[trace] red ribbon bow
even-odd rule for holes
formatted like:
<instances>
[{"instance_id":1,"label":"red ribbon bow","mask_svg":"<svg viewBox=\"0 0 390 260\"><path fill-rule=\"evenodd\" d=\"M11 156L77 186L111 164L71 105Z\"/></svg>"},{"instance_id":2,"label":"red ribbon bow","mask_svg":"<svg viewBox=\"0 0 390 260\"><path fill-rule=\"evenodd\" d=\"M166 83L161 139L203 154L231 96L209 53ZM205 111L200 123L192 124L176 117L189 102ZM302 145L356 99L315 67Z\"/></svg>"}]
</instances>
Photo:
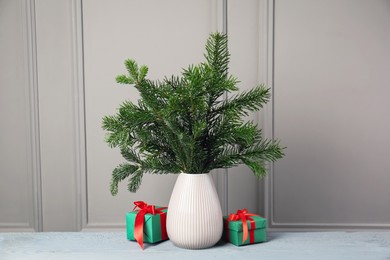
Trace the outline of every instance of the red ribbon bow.
<instances>
[{"instance_id":1,"label":"red ribbon bow","mask_svg":"<svg viewBox=\"0 0 390 260\"><path fill-rule=\"evenodd\" d=\"M250 243L254 243L254 237L255 221L250 217L255 216L261 216L256 214L248 213L248 210L244 208L245 209L239 210L238 209L236 214L231 213L227 219L226 224L226 229L229 233L229 228L228 228L230 220L231 221L236 221L241 220L243 225L243 234L242 243L244 243L248 238L248 225L247 220L249 220L251 225L250 239ZM228 232L228 236L229 236L229 234Z\"/></svg>"},{"instance_id":2,"label":"red ribbon bow","mask_svg":"<svg viewBox=\"0 0 390 260\"><path fill-rule=\"evenodd\" d=\"M165 212L162 212L163 209L167 209L167 207L161 207L157 209L156 209L154 205L149 205L146 203L142 201L137 201L133 203L135 204L135 206L133 210L133 212L137 208L139 208L139 211L136 216L134 228L134 237L142 249L144 249L143 240L144 215L148 214L152 214L153 215L160 214L160 217L165 216ZM164 240L167 236L166 229L165 225L161 225L161 232Z\"/></svg>"}]
</instances>

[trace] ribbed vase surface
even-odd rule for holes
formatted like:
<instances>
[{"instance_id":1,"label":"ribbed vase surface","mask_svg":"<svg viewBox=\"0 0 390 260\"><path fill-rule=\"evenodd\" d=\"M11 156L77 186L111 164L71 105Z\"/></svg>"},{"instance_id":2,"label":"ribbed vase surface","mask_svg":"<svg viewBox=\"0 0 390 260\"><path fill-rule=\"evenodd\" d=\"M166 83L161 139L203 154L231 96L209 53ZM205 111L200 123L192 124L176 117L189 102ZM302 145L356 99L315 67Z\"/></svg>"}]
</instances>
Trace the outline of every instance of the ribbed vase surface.
<instances>
[{"instance_id":1,"label":"ribbed vase surface","mask_svg":"<svg viewBox=\"0 0 390 260\"><path fill-rule=\"evenodd\" d=\"M223 229L223 225L222 212L219 200L214 183L210 174L186 174L182 173L178 177L171 196L168 208L167 221L167 232L170 240L178 247L190 249L199 249L211 247L219 241L222 235Z\"/></svg>"}]
</instances>

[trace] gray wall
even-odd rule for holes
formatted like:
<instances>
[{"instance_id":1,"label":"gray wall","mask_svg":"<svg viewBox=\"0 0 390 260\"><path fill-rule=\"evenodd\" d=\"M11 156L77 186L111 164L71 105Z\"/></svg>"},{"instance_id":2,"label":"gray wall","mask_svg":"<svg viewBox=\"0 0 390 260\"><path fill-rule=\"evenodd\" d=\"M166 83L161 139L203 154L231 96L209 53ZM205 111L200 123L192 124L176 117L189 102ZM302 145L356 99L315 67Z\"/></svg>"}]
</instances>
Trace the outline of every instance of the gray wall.
<instances>
[{"instance_id":1,"label":"gray wall","mask_svg":"<svg viewBox=\"0 0 390 260\"><path fill-rule=\"evenodd\" d=\"M103 141L104 133L100 128L102 115L113 114L119 103L125 99L136 100L138 95L131 88L118 86L113 78L124 71L123 60L131 56L150 68L150 78L160 78L166 74L179 73L182 67L201 61L205 40L211 31L222 30L223 18L222 0L183 1L171 0L163 2L127 0L103 1L1 0L0 5L0 118L1 122L0 149L0 231L56 231L124 229L124 213L131 209L132 202L139 199L156 204L167 205L176 176L145 176L141 189L135 194L128 193L124 182L116 198L110 195L108 186L112 169L123 160L118 151L109 149ZM360 228L389 226L390 206L386 201L390 194L390 170L386 160L389 156L390 139L389 104L386 99L389 95L389 47L390 1L347 1L228 0L228 14L229 48L232 54L231 72L241 80L240 89L245 90L263 81L274 88L273 101L261 112L249 117L262 124L267 137L277 136L287 146L286 157L271 168L272 174L263 182L257 181L246 167L230 169L226 179L223 171L215 172L214 177L225 212L232 212L243 207L266 215L273 229L295 228L300 230L308 228Z\"/></svg>"},{"instance_id":2,"label":"gray wall","mask_svg":"<svg viewBox=\"0 0 390 260\"><path fill-rule=\"evenodd\" d=\"M132 201L141 200L157 205L168 205L170 194L176 179L177 175L146 175L143 180L142 186L136 194L130 194L126 189L127 181L121 182L119 193L115 198L111 196L108 189L112 170L120 163L124 161L121 157L118 150L109 149L106 143L102 142L105 133L100 128L103 115L116 113L117 106L126 99L134 101L138 100L138 93L134 88L127 86L121 86L115 83L115 76L126 72L123 63L126 58L136 59L140 64L147 64L149 68L149 79L160 79L167 75L180 73L181 69L189 64L200 62L202 58L204 42L208 35L216 26L216 18L215 2L207 0L197 1L189 1L173 0L161 2L151 1L118 1L114 4L110 1L83 0L85 88L85 98L87 173L88 219L85 229L108 228L123 226L124 213L132 208Z\"/></svg>"},{"instance_id":3,"label":"gray wall","mask_svg":"<svg viewBox=\"0 0 390 260\"><path fill-rule=\"evenodd\" d=\"M301 0L295 1L275 0L274 69L274 133L288 147L286 158L275 165L270 192L272 199L270 205L272 212L272 227L316 228L337 227L341 228L356 227L390 227L390 115L390 1L383 0L367 1L346 0L318 1Z\"/></svg>"},{"instance_id":4,"label":"gray wall","mask_svg":"<svg viewBox=\"0 0 390 260\"><path fill-rule=\"evenodd\" d=\"M33 148L37 140L37 127L36 120L37 112L34 101L35 92L33 72L31 69L32 55L30 46L32 42L29 36L30 27L28 27L29 15L21 10L26 10L23 1L0 1L0 120L1 124L0 145L0 230L32 230L39 227L37 219L39 206L37 193L38 189L33 190L37 185L38 162L39 150Z\"/></svg>"}]
</instances>

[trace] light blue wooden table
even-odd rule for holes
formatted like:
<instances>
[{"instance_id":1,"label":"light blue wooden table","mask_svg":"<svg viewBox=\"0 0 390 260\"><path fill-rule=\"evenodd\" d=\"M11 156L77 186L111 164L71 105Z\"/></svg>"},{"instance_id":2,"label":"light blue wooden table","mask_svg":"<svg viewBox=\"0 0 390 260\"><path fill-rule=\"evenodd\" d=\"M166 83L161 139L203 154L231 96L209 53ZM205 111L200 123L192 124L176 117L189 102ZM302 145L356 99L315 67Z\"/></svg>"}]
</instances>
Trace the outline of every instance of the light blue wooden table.
<instances>
[{"instance_id":1,"label":"light blue wooden table","mask_svg":"<svg viewBox=\"0 0 390 260\"><path fill-rule=\"evenodd\" d=\"M209 259L286 259L291 260L300 259L341 259L345 260L368 259L378 260L383 259L390 259L390 232L294 232L284 233L280 232L268 233L268 242L254 245L239 247L223 242L212 248L203 250L186 250L175 247L169 240L153 245L146 245L145 250L141 250L136 242L127 241L125 232L86 233L0 233L0 260L29 259L53 259L57 260L68 259L76 260L81 259L85 260L116 259L124 259L128 260L139 259L183 259L187 260L194 259L198 260Z\"/></svg>"}]
</instances>

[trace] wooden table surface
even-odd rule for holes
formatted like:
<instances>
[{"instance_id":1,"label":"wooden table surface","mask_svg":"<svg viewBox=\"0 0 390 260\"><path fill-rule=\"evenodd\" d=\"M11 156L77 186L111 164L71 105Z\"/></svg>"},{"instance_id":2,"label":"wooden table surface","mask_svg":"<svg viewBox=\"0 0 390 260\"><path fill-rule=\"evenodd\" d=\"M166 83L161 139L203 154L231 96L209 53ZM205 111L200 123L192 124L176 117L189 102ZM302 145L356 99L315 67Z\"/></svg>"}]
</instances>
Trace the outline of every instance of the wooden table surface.
<instances>
[{"instance_id":1,"label":"wooden table surface","mask_svg":"<svg viewBox=\"0 0 390 260\"><path fill-rule=\"evenodd\" d=\"M175 247L169 240L153 245L146 244L145 250L141 250L136 242L126 240L125 232L93 232L49 233L0 233L0 260L29 259L53 259L57 260L68 259L98 260L103 259L124 259L128 260L139 259L154 259L158 260L169 259L183 259L187 260L194 259L198 260L209 259L286 259L291 260L300 259L341 259L345 260L368 259L378 260L383 259L390 259L390 231L377 232L367 231L363 232L268 232L268 242L240 247L225 242L221 242L213 248L201 250L186 250Z\"/></svg>"}]
</instances>

